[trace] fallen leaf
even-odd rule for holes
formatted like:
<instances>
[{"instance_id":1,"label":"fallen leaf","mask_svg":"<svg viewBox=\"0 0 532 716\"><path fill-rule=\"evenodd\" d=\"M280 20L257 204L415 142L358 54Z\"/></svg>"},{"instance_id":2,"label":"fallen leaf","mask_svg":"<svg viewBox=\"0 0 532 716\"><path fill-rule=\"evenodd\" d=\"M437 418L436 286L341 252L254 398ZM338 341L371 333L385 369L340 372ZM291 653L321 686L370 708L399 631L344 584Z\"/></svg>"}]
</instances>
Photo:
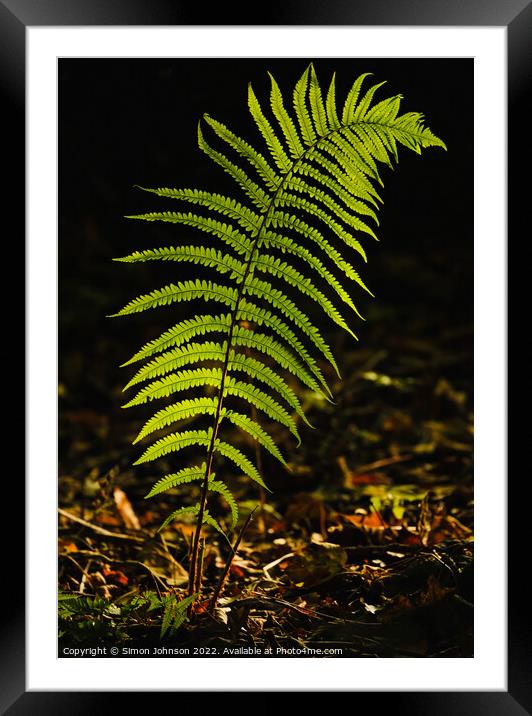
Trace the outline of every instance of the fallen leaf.
<instances>
[{"instance_id":1,"label":"fallen leaf","mask_svg":"<svg viewBox=\"0 0 532 716\"><path fill-rule=\"evenodd\" d=\"M134 511L132 506L125 492L116 485L113 490L113 495L117 509L127 529L140 530L141 528L138 518Z\"/></svg>"}]
</instances>

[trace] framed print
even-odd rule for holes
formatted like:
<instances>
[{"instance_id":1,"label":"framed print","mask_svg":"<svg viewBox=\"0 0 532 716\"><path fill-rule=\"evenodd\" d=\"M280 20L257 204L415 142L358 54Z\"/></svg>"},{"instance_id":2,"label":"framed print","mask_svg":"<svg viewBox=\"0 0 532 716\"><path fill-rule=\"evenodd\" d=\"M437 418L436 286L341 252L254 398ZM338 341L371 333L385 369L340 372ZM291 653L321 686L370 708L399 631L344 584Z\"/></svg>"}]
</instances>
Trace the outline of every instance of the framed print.
<instances>
[{"instance_id":1,"label":"framed print","mask_svg":"<svg viewBox=\"0 0 532 716\"><path fill-rule=\"evenodd\" d=\"M330 5L240 18L199 18L196 11L163 3L92 8L86 3L38 3L2 2L2 87L9 143L19 148L10 170L10 205L21 206L25 176L25 227L14 221L10 246L26 246L27 356L26 509L20 491L6 496L16 521L5 557L12 604L2 629L2 710L8 714L106 711L129 691L163 697L238 691L352 692L405 712L522 713L532 710L528 616L523 587L507 589L507 566L516 576L519 545L507 508L509 496L526 505L527 484L507 483L506 404L506 236L526 202L516 163L526 167L527 143L518 139L529 87L531 9L526 3L418 8L408 1L388 8Z\"/></svg>"}]
</instances>

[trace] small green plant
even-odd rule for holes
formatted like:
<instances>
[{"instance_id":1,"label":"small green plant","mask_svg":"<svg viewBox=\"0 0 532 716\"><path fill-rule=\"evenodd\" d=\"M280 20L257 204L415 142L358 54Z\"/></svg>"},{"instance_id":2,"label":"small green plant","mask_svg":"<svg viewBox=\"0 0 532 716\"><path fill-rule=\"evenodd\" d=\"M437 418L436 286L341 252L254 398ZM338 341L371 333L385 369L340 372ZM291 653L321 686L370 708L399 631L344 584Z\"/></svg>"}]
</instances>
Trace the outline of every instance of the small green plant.
<instances>
[{"instance_id":1,"label":"small green plant","mask_svg":"<svg viewBox=\"0 0 532 716\"><path fill-rule=\"evenodd\" d=\"M265 144L261 152L206 113L198 127L198 146L236 182L243 198L239 200L206 190L164 188L144 189L161 197L175 200L186 208L132 216L127 218L180 224L203 233L203 241L136 252L115 260L130 263L152 261L188 262L219 273L218 280L186 278L134 299L115 315L123 316L179 302L207 302L208 312L191 311L191 317L177 323L142 347L125 365L143 363L124 389L145 384L124 408L200 389L201 396L185 397L160 409L147 421L134 442L148 439L184 419L207 418L208 426L168 433L147 447L135 464L145 463L199 445L205 458L193 466L186 466L161 478L148 494L149 498L177 486L200 483L200 495L196 506L180 507L168 516L163 526L187 513L197 518L189 569L189 597L201 591L200 534L205 522L221 532L221 527L208 510L209 493L219 493L229 505L233 529L238 519L238 504L227 485L213 474L214 459L225 458L264 489L263 475L248 456L221 436L225 423L247 433L282 464L287 464L276 443L257 417L257 412L287 428L300 443L297 419L309 424L301 405L299 384L330 400L332 395L318 361L327 361L340 376L337 362L312 316L314 306L353 337L357 338L337 306L342 304L360 316L352 296L354 286L371 294L352 262L366 259L361 237L378 238L370 224L378 225L380 163L390 167L398 158L398 144L419 153L423 147L446 147L423 123L423 116L415 112L399 113L401 94L374 103L374 96L383 81L361 92L369 72L355 79L340 113L337 108L334 74L324 98L314 67L310 64L297 83L292 95L293 113L289 112L275 78L271 75L270 109L273 117L266 116L250 84L247 106ZM251 412L241 410L246 403Z\"/></svg>"}]
</instances>

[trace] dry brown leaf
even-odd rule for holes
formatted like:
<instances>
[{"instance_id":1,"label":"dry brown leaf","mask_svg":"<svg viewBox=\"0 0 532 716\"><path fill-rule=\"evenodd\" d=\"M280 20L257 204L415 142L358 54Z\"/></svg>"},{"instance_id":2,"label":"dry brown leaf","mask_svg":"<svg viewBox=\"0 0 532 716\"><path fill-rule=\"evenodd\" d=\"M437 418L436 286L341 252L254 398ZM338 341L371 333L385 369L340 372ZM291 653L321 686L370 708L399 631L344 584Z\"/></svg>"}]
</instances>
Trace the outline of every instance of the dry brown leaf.
<instances>
[{"instance_id":1,"label":"dry brown leaf","mask_svg":"<svg viewBox=\"0 0 532 716\"><path fill-rule=\"evenodd\" d=\"M134 511L132 506L125 492L117 486L113 490L113 495L117 509L127 529L140 530L141 528L138 518Z\"/></svg>"}]
</instances>

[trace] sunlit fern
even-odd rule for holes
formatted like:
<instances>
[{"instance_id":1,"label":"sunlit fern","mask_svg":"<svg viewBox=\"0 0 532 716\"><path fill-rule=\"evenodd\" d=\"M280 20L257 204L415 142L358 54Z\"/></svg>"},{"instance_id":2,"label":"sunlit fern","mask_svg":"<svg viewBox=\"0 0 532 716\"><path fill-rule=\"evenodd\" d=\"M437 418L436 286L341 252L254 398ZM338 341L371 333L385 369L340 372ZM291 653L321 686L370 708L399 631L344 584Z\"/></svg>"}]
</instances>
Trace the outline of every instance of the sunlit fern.
<instances>
[{"instance_id":1,"label":"sunlit fern","mask_svg":"<svg viewBox=\"0 0 532 716\"><path fill-rule=\"evenodd\" d=\"M329 320L355 337L346 313L358 313L353 293L358 290L370 292L353 264L367 261L361 241L366 236L375 238L381 181L379 164L391 167L400 144L418 153L426 146L446 147L423 123L423 115L412 111L399 115L400 94L374 103L374 94L383 81L362 92L367 73L355 79L340 113L337 109L334 74L324 99L314 68L311 64L295 85L291 113L272 74L269 119L249 84L247 106L265 144L260 152L221 123L205 113L198 127L198 146L233 178L247 198L239 200L205 190L162 188L144 190L180 203L177 211L161 211L128 218L179 224L204 234L202 246L195 243L139 251L115 260L126 262L166 261L192 263L211 270L218 278L181 280L134 299L115 315L127 315L178 302L191 302L191 318L181 321L141 348L125 365L143 363L125 388L144 385L126 405L131 406L170 396L172 401L147 421L135 441L153 438L153 434L196 416L206 416L210 424L205 428L169 432L147 447L135 464L145 463L192 447L202 456L196 466L182 468L161 478L147 496L198 481L202 486L200 500L194 507L181 507L166 518L165 525L184 514L193 514L198 522L191 565L193 594L200 525L206 523L221 531L221 527L206 508L209 491L219 493L230 506L232 528L238 517L237 503L226 484L212 474L214 455L225 458L260 486L266 486L256 464L237 447L221 438L221 424L226 422L243 431L286 466L285 458L264 426L241 409L246 403L267 420L282 424L299 440L298 418L306 422L296 384L328 398L332 397L321 366L327 363L340 375L333 353L311 317L310 304L316 304ZM200 300L207 304L207 312L197 313ZM190 397L190 391L204 390L202 396Z\"/></svg>"}]
</instances>

